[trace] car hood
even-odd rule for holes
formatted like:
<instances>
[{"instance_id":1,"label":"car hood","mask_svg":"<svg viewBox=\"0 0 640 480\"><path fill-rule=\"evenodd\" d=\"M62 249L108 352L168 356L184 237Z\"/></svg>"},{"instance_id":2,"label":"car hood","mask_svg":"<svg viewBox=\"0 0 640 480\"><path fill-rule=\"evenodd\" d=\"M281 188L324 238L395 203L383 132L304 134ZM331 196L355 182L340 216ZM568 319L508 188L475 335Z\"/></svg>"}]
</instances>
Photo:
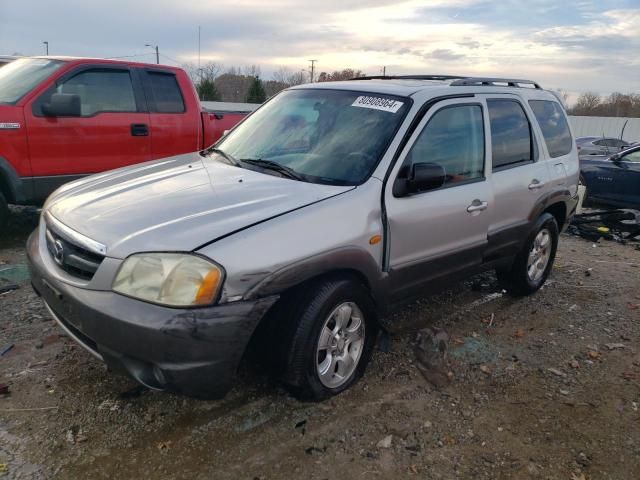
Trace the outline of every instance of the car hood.
<instances>
[{"instance_id":1,"label":"car hood","mask_svg":"<svg viewBox=\"0 0 640 480\"><path fill-rule=\"evenodd\" d=\"M355 187L335 186L306 183L237 167L194 153L142 164L88 177L63 186L50 197L44 210L70 228L106 246L108 257L122 258L139 251L191 251L207 243L273 217L350 190Z\"/></svg>"}]
</instances>

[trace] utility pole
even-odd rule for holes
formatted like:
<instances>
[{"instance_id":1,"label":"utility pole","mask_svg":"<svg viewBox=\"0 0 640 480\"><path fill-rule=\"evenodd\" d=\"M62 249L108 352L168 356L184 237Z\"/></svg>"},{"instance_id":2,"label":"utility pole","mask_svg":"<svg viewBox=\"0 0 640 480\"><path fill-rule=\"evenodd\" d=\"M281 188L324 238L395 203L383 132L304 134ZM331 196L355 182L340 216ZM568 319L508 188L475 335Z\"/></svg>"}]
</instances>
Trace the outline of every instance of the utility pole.
<instances>
[{"instance_id":1,"label":"utility pole","mask_svg":"<svg viewBox=\"0 0 640 480\"><path fill-rule=\"evenodd\" d=\"M386 75L386 66L383 66L383 70L382 74L383 72L383 77L387 76Z\"/></svg>"},{"instance_id":2,"label":"utility pole","mask_svg":"<svg viewBox=\"0 0 640 480\"><path fill-rule=\"evenodd\" d=\"M199 80L202 81L201 59L201 26L198 26L198 72Z\"/></svg>"},{"instance_id":3,"label":"utility pole","mask_svg":"<svg viewBox=\"0 0 640 480\"><path fill-rule=\"evenodd\" d=\"M158 45L152 46L154 45L149 44L145 44L145 46L155 49L156 59L156 63L159 64L160 64L159 59L159 49Z\"/></svg>"},{"instance_id":4,"label":"utility pole","mask_svg":"<svg viewBox=\"0 0 640 480\"><path fill-rule=\"evenodd\" d=\"M308 61L311 63L310 76L310 83L313 83L314 81L314 76L315 64L318 60L313 59Z\"/></svg>"},{"instance_id":5,"label":"utility pole","mask_svg":"<svg viewBox=\"0 0 640 480\"><path fill-rule=\"evenodd\" d=\"M41 42L45 45L45 51L46 51L45 55L48 56L49 54L49 43L50 42L46 41Z\"/></svg>"}]
</instances>

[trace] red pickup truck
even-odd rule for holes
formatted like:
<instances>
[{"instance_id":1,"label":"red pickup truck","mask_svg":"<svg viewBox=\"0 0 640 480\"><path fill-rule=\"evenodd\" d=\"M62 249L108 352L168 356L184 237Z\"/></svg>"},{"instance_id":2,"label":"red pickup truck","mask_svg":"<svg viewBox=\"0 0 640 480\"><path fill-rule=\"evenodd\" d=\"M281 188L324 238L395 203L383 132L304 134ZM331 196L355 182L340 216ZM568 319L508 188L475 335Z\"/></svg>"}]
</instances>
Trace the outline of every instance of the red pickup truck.
<instances>
[{"instance_id":1,"label":"red pickup truck","mask_svg":"<svg viewBox=\"0 0 640 480\"><path fill-rule=\"evenodd\" d=\"M182 69L166 66L97 59L58 57L34 57L18 59L0 69L0 226L8 218L8 204L39 204L60 185L82 176L159 158L200 150L214 143L220 136L246 116L247 112L204 111L190 78Z\"/></svg>"}]
</instances>

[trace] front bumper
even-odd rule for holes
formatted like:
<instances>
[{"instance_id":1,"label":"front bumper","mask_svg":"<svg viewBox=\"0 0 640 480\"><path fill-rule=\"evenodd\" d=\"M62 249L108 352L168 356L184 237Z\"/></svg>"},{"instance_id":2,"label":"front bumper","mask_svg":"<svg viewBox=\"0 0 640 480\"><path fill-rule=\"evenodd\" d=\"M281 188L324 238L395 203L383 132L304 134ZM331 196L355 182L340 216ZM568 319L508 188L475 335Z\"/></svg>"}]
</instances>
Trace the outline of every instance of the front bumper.
<instances>
[{"instance_id":1,"label":"front bumper","mask_svg":"<svg viewBox=\"0 0 640 480\"><path fill-rule=\"evenodd\" d=\"M275 296L245 302L238 302L205 308L189 309L176 309L149 304L108 291L91 290L71 285L60 280L55 273L48 271L42 256L49 254L39 246L39 237L37 229L26 243L33 288L42 298L55 319L70 336L112 369L126 373L143 385L160 390L166 389L201 398L220 398L230 389L238 365L250 338L260 320L279 297Z\"/></svg>"}]
</instances>

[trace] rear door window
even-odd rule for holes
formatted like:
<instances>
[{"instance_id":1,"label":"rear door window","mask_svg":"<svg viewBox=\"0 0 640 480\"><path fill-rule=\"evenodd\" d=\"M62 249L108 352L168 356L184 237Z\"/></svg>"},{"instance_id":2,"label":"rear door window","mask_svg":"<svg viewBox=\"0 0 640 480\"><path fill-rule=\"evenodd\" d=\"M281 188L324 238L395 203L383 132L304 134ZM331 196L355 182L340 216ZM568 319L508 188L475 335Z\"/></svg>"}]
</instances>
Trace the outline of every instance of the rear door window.
<instances>
[{"instance_id":1,"label":"rear door window","mask_svg":"<svg viewBox=\"0 0 640 480\"><path fill-rule=\"evenodd\" d=\"M559 104L555 101L531 100L529 104L533 111L537 121L541 129L549 154L553 158L563 156L569 154L573 147L573 143L569 127L565 116Z\"/></svg>"},{"instance_id":2,"label":"rear door window","mask_svg":"<svg viewBox=\"0 0 640 480\"><path fill-rule=\"evenodd\" d=\"M531 127L523 108L518 101L506 100L487 100L490 121L492 145L492 163L494 171L533 161L534 157Z\"/></svg>"},{"instance_id":3,"label":"rear door window","mask_svg":"<svg viewBox=\"0 0 640 480\"><path fill-rule=\"evenodd\" d=\"M175 75L171 73L148 71L149 84L151 89L155 105L152 111L159 113L184 113L186 110L183 96Z\"/></svg>"}]
</instances>

